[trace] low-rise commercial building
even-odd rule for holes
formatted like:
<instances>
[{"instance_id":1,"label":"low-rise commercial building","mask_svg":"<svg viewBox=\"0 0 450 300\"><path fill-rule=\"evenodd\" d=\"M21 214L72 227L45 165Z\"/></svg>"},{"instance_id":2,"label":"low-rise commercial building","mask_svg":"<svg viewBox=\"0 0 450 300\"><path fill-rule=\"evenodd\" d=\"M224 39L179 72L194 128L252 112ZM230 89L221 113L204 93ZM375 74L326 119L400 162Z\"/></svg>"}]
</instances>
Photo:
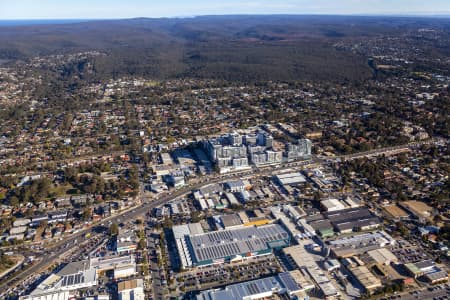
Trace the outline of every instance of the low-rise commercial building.
<instances>
[{"instance_id":1,"label":"low-rise commercial building","mask_svg":"<svg viewBox=\"0 0 450 300\"><path fill-rule=\"evenodd\" d=\"M172 229L177 249L180 259L182 268L187 268L192 266L193 262L192 261L191 252L189 249L187 236L204 233L200 223L192 223L188 224L173 226Z\"/></svg>"},{"instance_id":2,"label":"low-rise commercial building","mask_svg":"<svg viewBox=\"0 0 450 300\"><path fill-rule=\"evenodd\" d=\"M354 277L364 288L369 294L371 294L383 286L381 280L377 278L374 274L372 274L368 268L364 266L356 266L358 267L349 268L350 271Z\"/></svg>"},{"instance_id":3,"label":"low-rise commercial building","mask_svg":"<svg viewBox=\"0 0 450 300\"><path fill-rule=\"evenodd\" d=\"M327 200L322 200L320 203L321 207L327 212L332 212L347 209L345 208L349 208L343 202L338 200L339 199L325 199Z\"/></svg>"},{"instance_id":4,"label":"low-rise commercial building","mask_svg":"<svg viewBox=\"0 0 450 300\"><path fill-rule=\"evenodd\" d=\"M400 203L400 205L408 211L416 218L421 222L423 223L430 219L432 217L433 213L433 208L429 206L425 203L420 201L416 201L410 200L412 201L405 201Z\"/></svg>"},{"instance_id":5,"label":"low-rise commercial building","mask_svg":"<svg viewBox=\"0 0 450 300\"><path fill-rule=\"evenodd\" d=\"M407 271L412 277L416 278L432 272L435 270L435 265L434 261L430 260L423 260L425 261L421 261L413 263L408 263L404 264L404 266Z\"/></svg>"},{"instance_id":6,"label":"low-rise commercial building","mask_svg":"<svg viewBox=\"0 0 450 300\"><path fill-rule=\"evenodd\" d=\"M243 226L243 223L240 217L236 214L231 214L229 215L224 215L220 217L220 222L221 220L222 226L226 229L230 229L239 227Z\"/></svg>"},{"instance_id":7,"label":"low-rise commercial building","mask_svg":"<svg viewBox=\"0 0 450 300\"><path fill-rule=\"evenodd\" d=\"M328 241L328 246L335 257L349 257L365 253L371 250L382 248L386 246L395 244L395 240L387 233L384 231L377 231L379 232L359 234L355 236L338 239L332 241Z\"/></svg>"},{"instance_id":8,"label":"low-rise commercial building","mask_svg":"<svg viewBox=\"0 0 450 300\"><path fill-rule=\"evenodd\" d=\"M438 268L437 268L432 272L430 272L424 275L425 280L431 284L435 284L448 281L449 277L447 272Z\"/></svg>"},{"instance_id":9,"label":"low-rise commercial building","mask_svg":"<svg viewBox=\"0 0 450 300\"><path fill-rule=\"evenodd\" d=\"M291 173L276 175L275 177L276 181L281 185L286 185L290 186L303 184L306 183L306 179L305 178L302 174L298 172L293 172L295 173Z\"/></svg>"},{"instance_id":10,"label":"low-rise commercial building","mask_svg":"<svg viewBox=\"0 0 450 300\"><path fill-rule=\"evenodd\" d=\"M274 248L280 248L288 246L290 242L290 236L279 224L271 224L257 227L251 226L211 232L205 233L193 234L188 227L174 227L174 235L177 242L177 246L183 267L202 266L246 259L257 256L270 254Z\"/></svg>"},{"instance_id":11,"label":"low-rise commercial building","mask_svg":"<svg viewBox=\"0 0 450 300\"><path fill-rule=\"evenodd\" d=\"M58 272L49 276L42 282L27 296L21 297L21 299L28 300L47 299L68 300L71 293L76 290L84 288L88 288L97 285L97 274L96 270L92 268L88 260L75 262L70 263Z\"/></svg>"},{"instance_id":12,"label":"low-rise commercial building","mask_svg":"<svg viewBox=\"0 0 450 300\"><path fill-rule=\"evenodd\" d=\"M200 300L253 300L270 298L275 295L285 295L291 298L298 298L298 294L306 289L311 288L311 284L306 283L306 286L302 286L305 282L304 278L299 271L295 271L291 272L287 272L281 273L276 276L240 283L227 286L223 289L215 290L209 290L201 292L195 299Z\"/></svg>"},{"instance_id":13,"label":"low-rise commercial building","mask_svg":"<svg viewBox=\"0 0 450 300\"><path fill-rule=\"evenodd\" d=\"M359 231L370 230L376 228L381 224L381 220L366 208L360 207L362 208L353 208L341 210L325 212L324 214L330 221L333 224L335 231L342 233L348 233L354 231Z\"/></svg>"},{"instance_id":14,"label":"low-rise commercial building","mask_svg":"<svg viewBox=\"0 0 450 300\"><path fill-rule=\"evenodd\" d=\"M334 299L339 296L339 291L330 280L318 266L311 254L307 252L303 245L297 245L289 247L283 249L283 253L290 263L292 265L297 268L305 269L308 274L319 288L321 292L324 299Z\"/></svg>"},{"instance_id":15,"label":"low-rise commercial building","mask_svg":"<svg viewBox=\"0 0 450 300\"><path fill-rule=\"evenodd\" d=\"M136 273L136 264L134 255L129 255L127 256L121 256L102 258L92 258L89 260L91 268L97 271L95 272L102 273L108 271L114 271L114 278L122 278L135 275Z\"/></svg>"},{"instance_id":16,"label":"low-rise commercial building","mask_svg":"<svg viewBox=\"0 0 450 300\"><path fill-rule=\"evenodd\" d=\"M179 188L184 186L186 183L184 173L181 171L177 170L172 172L168 175L166 177L166 181L167 183L175 188Z\"/></svg>"},{"instance_id":17,"label":"low-rise commercial building","mask_svg":"<svg viewBox=\"0 0 450 300\"><path fill-rule=\"evenodd\" d=\"M136 279L132 280L124 281L118 283L118 299L121 300L143 300L145 299L144 288L143 280L141 279Z\"/></svg>"},{"instance_id":18,"label":"low-rise commercial building","mask_svg":"<svg viewBox=\"0 0 450 300\"><path fill-rule=\"evenodd\" d=\"M118 254L129 253L135 251L137 248L137 238L135 232L131 230L127 231L123 231L121 230L118 235L117 237L116 246L116 250Z\"/></svg>"},{"instance_id":19,"label":"low-rise commercial building","mask_svg":"<svg viewBox=\"0 0 450 300\"><path fill-rule=\"evenodd\" d=\"M19 297L19 300L68 300L70 297L70 292L68 291L40 291L42 292L37 292L33 294L33 293L29 295Z\"/></svg>"},{"instance_id":20,"label":"low-rise commercial building","mask_svg":"<svg viewBox=\"0 0 450 300\"><path fill-rule=\"evenodd\" d=\"M310 222L309 224L316 232L319 235L323 238L327 238L333 236L335 233L334 228L330 221L327 219L320 219Z\"/></svg>"},{"instance_id":21,"label":"low-rise commercial building","mask_svg":"<svg viewBox=\"0 0 450 300\"><path fill-rule=\"evenodd\" d=\"M390 205L383 207L383 215L388 219L392 221L399 221L404 220L409 218L409 214L398 206L394 204L395 205Z\"/></svg>"},{"instance_id":22,"label":"low-rise commercial building","mask_svg":"<svg viewBox=\"0 0 450 300\"><path fill-rule=\"evenodd\" d=\"M246 188L246 184L241 180L236 180L234 181L228 181L224 183L224 189L229 192L233 192L232 193L244 191Z\"/></svg>"},{"instance_id":23,"label":"low-rise commercial building","mask_svg":"<svg viewBox=\"0 0 450 300\"><path fill-rule=\"evenodd\" d=\"M398 259L392 252L385 248L382 248L373 250L367 252L370 257L378 264L391 265L389 264L393 263L397 264L399 261Z\"/></svg>"}]
</instances>

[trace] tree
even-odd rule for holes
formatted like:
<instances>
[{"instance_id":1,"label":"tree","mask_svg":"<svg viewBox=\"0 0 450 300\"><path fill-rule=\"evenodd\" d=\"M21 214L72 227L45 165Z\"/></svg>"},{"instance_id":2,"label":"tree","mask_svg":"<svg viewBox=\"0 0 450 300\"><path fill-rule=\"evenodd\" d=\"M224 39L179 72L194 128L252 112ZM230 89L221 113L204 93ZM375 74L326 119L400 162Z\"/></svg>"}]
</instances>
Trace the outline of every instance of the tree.
<instances>
[{"instance_id":1,"label":"tree","mask_svg":"<svg viewBox=\"0 0 450 300\"><path fill-rule=\"evenodd\" d=\"M138 245L138 249L143 250L147 247L146 246L145 239L140 239Z\"/></svg>"},{"instance_id":2,"label":"tree","mask_svg":"<svg viewBox=\"0 0 450 300\"><path fill-rule=\"evenodd\" d=\"M39 228L43 229L47 227L48 223L48 221L46 220L44 220L39 223Z\"/></svg>"},{"instance_id":3,"label":"tree","mask_svg":"<svg viewBox=\"0 0 450 300\"><path fill-rule=\"evenodd\" d=\"M201 213L197 211L193 212L191 212L191 221L192 223L196 223L198 222L202 219L201 217Z\"/></svg>"},{"instance_id":4,"label":"tree","mask_svg":"<svg viewBox=\"0 0 450 300\"><path fill-rule=\"evenodd\" d=\"M398 155L397 158L398 163L403 164L407 163L408 160L406 154L402 153Z\"/></svg>"},{"instance_id":5,"label":"tree","mask_svg":"<svg viewBox=\"0 0 450 300\"><path fill-rule=\"evenodd\" d=\"M398 232L403 236L405 236L409 234L409 230L405 225L404 223L400 221L401 222L397 222L397 224L396 224Z\"/></svg>"},{"instance_id":6,"label":"tree","mask_svg":"<svg viewBox=\"0 0 450 300\"><path fill-rule=\"evenodd\" d=\"M172 218L171 220L169 217L165 217L163 223L163 227L166 228L172 228L173 224Z\"/></svg>"},{"instance_id":7,"label":"tree","mask_svg":"<svg viewBox=\"0 0 450 300\"><path fill-rule=\"evenodd\" d=\"M313 197L314 201L319 202L321 200L322 196L321 192L319 191L315 191Z\"/></svg>"},{"instance_id":8,"label":"tree","mask_svg":"<svg viewBox=\"0 0 450 300\"><path fill-rule=\"evenodd\" d=\"M109 228L109 234L110 236L114 236L118 235L119 229L118 224L114 223L112 223Z\"/></svg>"},{"instance_id":9,"label":"tree","mask_svg":"<svg viewBox=\"0 0 450 300\"><path fill-rule=\"evenodd\" d=\"M15 263L6 255L2 252L0 252L0 271L1 271L10 267Z\"/></svg>"},{"instance_id":10,"label":"tree","mask_svg":"<svg viewBox=\"0 0 450 300\"><path fill-rule=\"evenodd\" d=\"M18 207L19 203L20 203L18 198L15 196L11 196L9 199L9 204L14 207Z\"/></svg>"},{"instance_id":11,"label":"tree","mask_svg":"<svg viewBox=\"0 0 450 300\"><path fill-rule=\"evenodd\" d=\"M83 211L82 218L85 222L86 221L90 220L92 213L92 212L91 208L85 208Z\"/></svg>"}]
</instances>

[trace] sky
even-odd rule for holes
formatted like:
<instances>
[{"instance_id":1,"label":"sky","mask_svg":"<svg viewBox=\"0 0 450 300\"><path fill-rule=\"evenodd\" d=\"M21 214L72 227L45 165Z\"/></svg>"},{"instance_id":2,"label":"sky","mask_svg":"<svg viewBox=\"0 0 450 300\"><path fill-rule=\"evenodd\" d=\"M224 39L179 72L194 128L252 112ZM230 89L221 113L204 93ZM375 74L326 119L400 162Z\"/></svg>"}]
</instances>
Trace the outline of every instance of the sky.
<instances>
[{"instance_id":1,"label":"sky","mask_svg":"<svg viewBox=\"0 0 450 300\"><path fill-rule=\"evenodd\" d=\"M450 15L450 0L239 0L166 0L162 1L150 0L0 0L0 20L35 19L104 19L150 17L184 17L204 15L241 14L327 14L374 15L397 14L430 15Z\"/></svg>"}]
</instances>

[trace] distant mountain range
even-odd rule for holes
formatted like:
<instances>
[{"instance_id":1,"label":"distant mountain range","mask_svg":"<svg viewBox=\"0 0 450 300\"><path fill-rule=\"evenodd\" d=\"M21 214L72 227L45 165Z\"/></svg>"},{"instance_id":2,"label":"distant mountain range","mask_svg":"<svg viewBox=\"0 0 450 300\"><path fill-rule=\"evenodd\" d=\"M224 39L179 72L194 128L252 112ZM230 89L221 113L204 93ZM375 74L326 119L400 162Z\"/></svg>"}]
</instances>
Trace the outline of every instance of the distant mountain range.
<instances>
[{"instance_id":1,"label":"distant mountain range","mask_svg":"<svg viewBox=\"0 0 450 300\"><path fill-rule=\"evenodd\" d=\"M149 18L140 18L118 19L111 19L105 18L107 19L20 19L4 20L0 19L0 26L16 26L39 25L64 24L70 24L83 22L87 22L107 20L124 20L122 21L137 19L151 19ZM393 17L422 18L450 18L450 12L444 12L440 13L430 13L426 14L420 13L396 14L366 14L344 15L336 15L334 16L361 17ZM182 19L202 17L193 15L191 16L175 16L171 19ZM303 15L306 16L322 16L320 15ZM328 17L331 15L321 15L324 17ZM158 18L161 19L168 19L166 18ZM267 15L263 16L266 17Z\"/></svg>"},{"instance_id":2,"label":"distant mountain range","mask_svg":"<svg viewBox=\"0 0 450 300\"><path fill-rule=\"evenodd\" d=\"M387 35L394 35L411 30L430 27L448 30L450 26L450 19L424 18L340 16L238 15L236 16L207 16L188 18L170 18L150 19L144 18L120 20L46 20L41 23L37 20L6 22L9 26L0 27L0 59L13 60L25 60L33 56L70 53L92 50L97 50L107 54L92 61L99 76L139 75L160 78L189 77L214 78L230 80L287 80L310 79L359 80L371 77L371 70L367 64L367 58L358 56L350 52L337 50L333 45L341 40Z\"/></svg>"},{"instance_id":3,"label":"distant mountain range","mask_svg":"<svg viewBox=\"0 0 450 300\"><path fill-rule=\"evenodd\" d=\"M45 25L64 24L68 24L84 22L90 21L94 21L96 20L78 19L31 19L27 20L0 20L0 27L5 26L18 26L39 25Z\"/></svg>"}]
</instances>

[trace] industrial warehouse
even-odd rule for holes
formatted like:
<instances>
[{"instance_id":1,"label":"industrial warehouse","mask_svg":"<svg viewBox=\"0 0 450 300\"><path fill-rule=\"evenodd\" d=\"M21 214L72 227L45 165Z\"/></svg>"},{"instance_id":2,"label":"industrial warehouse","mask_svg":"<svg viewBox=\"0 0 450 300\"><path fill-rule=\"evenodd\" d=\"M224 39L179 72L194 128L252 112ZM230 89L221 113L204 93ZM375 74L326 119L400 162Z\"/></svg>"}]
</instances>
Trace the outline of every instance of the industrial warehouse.
<instances>
[{"instance_id":1,"label":"industrial warehouse","mask_svg":"<svg viewBox=\"0 0 450 300\"><path fill-rule=\"evenodd\" d=\"M290 236L279 224L272 224L258 227L250 226L211 232L205 233L199 233L198 226L193 226L189 223L190 227L182 226L174 226L173 230L181 263L183 268L216 264L248 258L272 253L272 249L287 247L290 243ZM193 227L194 232L189 228Z\"/></svg>"},{"instance_id":2,"label":"industrial warehouse","mask_svg":"<svg viewBox=\"0 0 450 300\"><path fill-rule=\"evenodd\" d=\"M391 245L395 244L395 240L387 233L384 231L376 231L378 232L360 234L355 236L341 238L332 241L328 241L329 247L333 255L338 258L355 256L369 251L379 249Z\"/></svg>"},{"instance_id":3,"label":"industrial warehouse","mask_svg":"<svg viewBox=\"0 0 450 300\"><path fill-rule=\"evenodd\" d=\"M39 284L28 296L25 296L21 299L28 300L57 299L67 299L77 290L96 286L98 283L98 276L108 271L113 271L115 280L126 277L136 275L136 264L134 255L120 256L104 258L95 258L69 263L56 273L52 274Z\"/></svg>"},{"instance_id":4,"label":"industrial warehouse","mask_svg":"<svg viewBox=\"0 0 450 300\"><path fill-rule=\"evenodd\" d=\"M230 285L221 290L207 290L202 292L196 296L196 300L219 300L226 299L230 300L253 299L265 299L273 297L274 295L281 296L286 295L290 297L294 297L298 295L304 296L305 286L302 285L303 277L298 270L294 271L281 273L276 276Z\"/></svg>"}]
</instances>

